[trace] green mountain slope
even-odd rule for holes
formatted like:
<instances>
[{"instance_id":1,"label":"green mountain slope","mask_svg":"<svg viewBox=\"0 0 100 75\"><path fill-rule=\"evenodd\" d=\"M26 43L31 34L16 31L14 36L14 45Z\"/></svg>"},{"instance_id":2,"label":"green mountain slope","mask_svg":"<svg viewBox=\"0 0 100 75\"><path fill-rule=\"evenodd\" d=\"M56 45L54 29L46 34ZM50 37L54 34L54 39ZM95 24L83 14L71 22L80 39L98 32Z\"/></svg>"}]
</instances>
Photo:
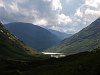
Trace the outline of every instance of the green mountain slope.
<instances>
[{"instance_id":1,"label":"green mountain slope","mask_svg":"<svg viewBox=\"0 0 100 75\"><path fill-rule=\"evenodd\" d=\"M28 47L24 44L21 42L20 41L19 39L18 39L6 30L4 26L3 27L2 23L0 23L0 57L3 58L7 58L11 59L9 58L18 59L25 59L33 57L34 57L39 53L34 49L32 49Z\"/></svg>"},{"instance_id":2,"label":"green mountain slope","mask_svg":"<svg viewBox=\"0 0 100 75\"><path fill-rule=\"evenodd\" d=\"M100 18L98 18L98 19L85 28L83 29L79 32L69 38L66 39L62 41L62 43L55 47L49 49L46 51L53 52L61 52L65 53L69 55L69 54L73 54L81 52L88 51L92 50L100 46Z\"/></svg>"}]
</instances>

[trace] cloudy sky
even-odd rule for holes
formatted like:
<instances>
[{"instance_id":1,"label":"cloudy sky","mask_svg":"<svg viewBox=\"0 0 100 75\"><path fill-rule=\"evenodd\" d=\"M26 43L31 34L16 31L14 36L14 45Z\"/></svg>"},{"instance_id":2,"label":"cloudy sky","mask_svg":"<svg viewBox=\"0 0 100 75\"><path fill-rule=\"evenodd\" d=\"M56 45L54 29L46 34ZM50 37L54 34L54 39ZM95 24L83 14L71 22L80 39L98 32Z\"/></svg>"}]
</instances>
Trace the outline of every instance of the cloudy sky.
<instances>
[{"instance_id":1,"label":"cloudy sky","mask_svg":"<svg viewBox=\"0 0 100 75\"><path fill-rule=\"evenodd\" d=\"M4 22L2 23L17 22L26 22L35 24L43 27L57 30L62 32L71 33L75 33L77 32L88 25L93 21L99 17L100 17L100 0L0 0L0 21Z\"/></svg>"}]
</instances>

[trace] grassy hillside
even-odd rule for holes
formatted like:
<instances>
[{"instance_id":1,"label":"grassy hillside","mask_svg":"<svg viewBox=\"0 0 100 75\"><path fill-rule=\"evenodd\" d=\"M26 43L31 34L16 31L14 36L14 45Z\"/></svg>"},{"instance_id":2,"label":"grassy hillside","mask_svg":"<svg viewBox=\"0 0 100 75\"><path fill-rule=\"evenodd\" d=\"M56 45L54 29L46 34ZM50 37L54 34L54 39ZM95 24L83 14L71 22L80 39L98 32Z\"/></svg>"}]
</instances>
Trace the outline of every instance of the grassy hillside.
<instances>
[{"instance_id":1,"label":"grassy hillside","mask_svg":"<svg viewBox=\"0 0 100 75\"><path fill-rule=\"evenodd\" d=\"M32 57L38 56L38 52L34 49L27 47L23 42L19 42L21 41L15 37L15 36L8 32L8 30L6 30L4 26L3 27L2 23L0 23L0 58L7 58L5 59L9 58L10 60L10 58L17 59L28 59Z\"/></svg>"},{"instance_id":2,"label":"grassy hillside","mask_svg":"<svg viewBox=\"0 0 100 75\"><path fill-rule=\"evenodd\" d=\"M68 55L77 53L81 52L88 51L92 50L98 47L99 45L100 47L100 18L98 18L98 19L85 28L83 29L79 32L69 38L66 39L61 42L62 43L57 46L49 49L46 51L53 52L62 52L67 54Z\"/></svg>"},{"instance_id":3,"label":"grassy hillside","mask_svg":"<svg viewBox=\"0 0 100 75\"><path fill-rule=\"evenodd\" d=\"M33 61L25 62L15 61L7 60L3 60L1 61L0 59L0 74L9 75L100 75L100 49L95 49L94 51L90 52L84 52L77 54L71 55L63 58L59 58L59 59L54 58L43 60Z\"/></svg>"}]
</instances>

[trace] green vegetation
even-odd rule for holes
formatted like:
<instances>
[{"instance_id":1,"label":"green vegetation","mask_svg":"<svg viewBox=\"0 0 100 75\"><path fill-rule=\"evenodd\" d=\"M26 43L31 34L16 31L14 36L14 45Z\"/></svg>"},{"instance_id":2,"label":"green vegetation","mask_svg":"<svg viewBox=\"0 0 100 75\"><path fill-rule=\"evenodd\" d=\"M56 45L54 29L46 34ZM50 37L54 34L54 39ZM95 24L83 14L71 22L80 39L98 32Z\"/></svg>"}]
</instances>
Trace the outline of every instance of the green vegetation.
<instances>
[{"instance_id":1,"label":"green vegetation","mask_svg":"<svg viewBox=\"0 0 100 75\"><path fill-rule=\"evenodd\" d=\"M28 59L28 60L33 58L34 57L35 58L36 56L36 58L41 56L42 58L42 54L41 54L34 49L31 48L27 46L13 35L14 34L9 33L8 30L6 30L4 26L0 23L0 58L7 59Z\"/></svg>"},{"instance_id":2,"label":"green vegetation","mask_svg":"<svg viewBox=\"0 0 100 75\"><path fill-rule=\"evenodd\" d=\"M96 48L98 49L93 50L95 51L88 52L84 52L72 55L70 55L66 57L57 59L55 58L51 58L43 60L28 61L24 62L26 61L22 61L6 60L0 60L0 74L5 75L99 75L100 73L100 49Z\"/></svg>"}]
</instances>

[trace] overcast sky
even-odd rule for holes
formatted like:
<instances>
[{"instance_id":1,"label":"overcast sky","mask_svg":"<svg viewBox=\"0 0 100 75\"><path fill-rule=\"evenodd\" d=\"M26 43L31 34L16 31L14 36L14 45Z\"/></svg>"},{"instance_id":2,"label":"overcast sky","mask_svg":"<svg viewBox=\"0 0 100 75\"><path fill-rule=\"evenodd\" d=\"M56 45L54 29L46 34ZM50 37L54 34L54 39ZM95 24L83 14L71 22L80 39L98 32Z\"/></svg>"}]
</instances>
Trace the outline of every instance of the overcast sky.
<instances>
[{"instance_id":1,"label":"overcast sky","mask_svg":"<svg viewBox=\"0 0 100 75\"><path fill-rule=\"evenodd\" d=\"M77 32L88 25L92 22L99 17L100 17L100 0L0 0L0 21L4 22L2 23L17 22L26 22L35 24L43 27L57 30L62 32L71 33L75 33Z\"/></svg>"}]
</instances>

